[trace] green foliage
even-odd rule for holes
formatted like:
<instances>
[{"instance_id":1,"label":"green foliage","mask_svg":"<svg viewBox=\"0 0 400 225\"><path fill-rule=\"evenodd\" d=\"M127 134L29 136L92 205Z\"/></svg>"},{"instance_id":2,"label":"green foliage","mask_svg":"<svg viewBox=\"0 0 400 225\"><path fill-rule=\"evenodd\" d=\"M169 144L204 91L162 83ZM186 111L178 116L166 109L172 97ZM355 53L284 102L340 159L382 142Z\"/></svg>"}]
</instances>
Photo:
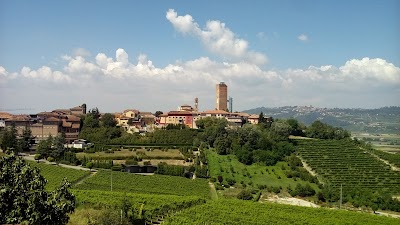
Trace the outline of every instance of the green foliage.
<instances>
[{"instance_id":1,"label":"green foliage","mask_svg":"<svg viewBox=\"0 0 400 225\"><path fill-rule=\"evenodd\" d=\"M183 177L159 175L145 176L122 172L112 172L113 190L114 191L159 194L166 194L186 196L199 196L209 198L209 190L208 181L205 179L188 179ZM110 190L111 181L110 183L111 176L110 171L105 171L101 170L94 175L85 180L80 184L75 187L84 190Z\"/></svg>"},{"instance_id":2,"label":"green foliage","mask_svg":"<svg viewBox=\"0 0 400 225\"><path fill-rule=\"evenodd\" d=\"M101 125L104 127L115 127L117 125L117 121L115 119L114 115L113 115L109 113L104 113L106 114L102 115L101 120Z\"/></svg>"},{"instance_id":3,"label":"green foliage","mask_svg":"<svg viewBox=\"0 0 400 225\"><path fill-rule=\"evenodd\" d=\"M34 142L34 137L33 139L32 133L29 127L28 127L23 130L23 131L21 139L19 140L21 149L23 151L29 151L31 147L33 142Z\"/></svg>"},{"instance_id":4,"label":"green foliage","mask_svg":"<svg viewBox=\"0 0 400 225\"><path fill-rule=\"evenodd\" d=\"M29 161L29 165L33 168L37 168L40 170L40 174L47 180L46 189L51 191L55 189L62 181L65 177L66 178L73 184L83 177L90 175L89 171L79 170L67 168L55 165L48 164L42 163L37 163L34 161Z\"/></svg>"},{"instance_id":5,"label":"green foliage","mask_svg":"<svg viewBox=\"0 0 400 225\"><path fill-rule=\"evenodd\" d=\"M316 121L311 124L311 126L306 129L306 133L307 137L313 138L324 139L334 139L338 140L348 138L350 137L350 133L342 128L335 127L325 124L320 121Z\"/></svg>"},{"instance_id":6,"label":"green foliage","mask_svg":"<svg viewBox=\"0 0 400 225\"><path fill-rule=\"evenodd\" d=\"M251 190L247 189L243 189L245 190L240 191L238 195L237 196L238 199L245 200L252 200L253 198L253 196Z\"/></svg>"},{"instance_id":7,"label":"green foliage","mask_svg":"<svg viewBox=\"0 0 400 225\"><path fill-rule=\"evenodd\" d=\"M185 176L185 173L187 169L185 166L173 165L168 165L167 163L163 162L162 162L158 164L158 167L156 173L158 174L176 176Z\"/></svg>"},{"instance_id":8,"label":"green foliage","mask_svg":"<svg viewBox=\"0 0 400 225\"><path fill-rule=\"evenodd\" d=\"M315 194L315 190L308 184L304 185L304 186L300 184L297 184L294 190L289 191L289 194L293 196L298 196L302 197L313 196Z\"/></svg>"},{"instance_id":9,"label":"green foliage","mask_svg":"<svg viewBox=\"0 0 400 225\"><path fill-rule=\"evenodd\" d=\"M328 225L341 224L368 225L392 225L398 224L398 219L356 212L340 210L335 210L323 208L314 208L294 206L279 204L265 202L261 203L249 201L243 201L234 199L224 200L221 199L217 201L210 201L205 204L195 206L184 210L176 214L172 217L168 217L163 223L163 225L210 224L254 225L275 224L289 225L296 224L301 224L318 225L323 224Z\"/></svg>"},{"instance_id":10,"label":"green foliage","mask_svg":"<svg viewBox=\"0 0 400 225\"><path fill-rule=\"evenodd\" d=\"M44 190L46 181L37 168L32 168L20 158L12 154L1 157L0 162L0 223L3 224L10 223L47 224L66 224L69 219L68 213L73 212L75 207L75 196L68 191L70 184L64 179L60 187L49 193Z\"/></svg>"},{"instance_id":11,"label":"green foliage","mask_svg":"<svg viewBox=\"0 0 400 225\"><path fill-rule=\"evenodd\" d=\"M148 194L130 193L115 191L111 192L109 191L87 190L73 190L73 192L77 197L77 204L90 207L114 209L121 209L123 213L123 217L125 216L131 219L134 224L138 224L141 219L148 223L160 216L176 211L196 205L205 203L205 199L195 196L175 196L177 195Z\"/></svg>"},{"instance_id":12,"label":"green foliage","mask_svg":"<svg viewBox=\"0 0 400 225\"><path fill-rule=\"evenodd\" d=\"M6 129L2 131L1 144L1 148L4 150L11 150L15 152L13 153L18 153L20 150L20 146L17 139L17 131L15 125L15 123L13 123L11 127L7 127Z\"/></svg>"}]
</instances>

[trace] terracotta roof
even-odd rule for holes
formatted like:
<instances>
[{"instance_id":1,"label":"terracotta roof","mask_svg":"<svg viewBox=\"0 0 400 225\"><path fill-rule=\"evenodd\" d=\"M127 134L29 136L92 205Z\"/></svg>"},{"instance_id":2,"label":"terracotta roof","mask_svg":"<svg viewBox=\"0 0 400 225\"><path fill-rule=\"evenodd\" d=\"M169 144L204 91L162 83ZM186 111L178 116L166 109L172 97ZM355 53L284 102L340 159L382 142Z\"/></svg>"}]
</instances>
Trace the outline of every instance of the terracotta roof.
<instances>
[{"instance_id":1,"label":"terracotta roof","mask_svg":"<svg viewBox=\"0 0 400 225\"><path fill-rule=\"evenodd\" d=\"M139 113L139 110L133 109L127 109L122 112L125 113L131 111L135 112L136 114Z\"/></svg>"},{"instance_id":2,"label":"terracotta roof","mask_svg":"<svg viewBox=\"0 0 400 225\"><path fill-rule=\"evenodd\" d=\"M80 119L78 116L72 115L67 115L67 121L77 122L81 120Z\"/></svg>"},{"instance_id":3,"label":"terracotta roof","mask_svg":"<svg viewBox=\"0 0 400 225\"><path fill-rule=\"evenodd\" d=\"M143 115L152 115L152 113L150 112L141 112L138 114Z\"/></svg>"},{"instance_id":4,"label":"terracotta roof","mask_svg":"<svg viewBox=\"0 0 400 225\"><path fill-rule=\"evenodd\" d=\"M253 114L248 117L250 119L259 119L259 115Z\"/></svg>"},{"instance_id":5,"label":"terracotta roof","mask_svg":"<svg viewBox=\"0 0 400 225\"><path fill-rule=\"evenodd\" d=\"M250 114L242 112L238 112L240 113L234 113L237 114L238 116L249 117L250 115Z\"/></svg>"},{"instance_id":6,"label":"terracotta roof","mask_svg":"<svg viewBox=\"0 0 400 225\"><path fill-rule=\"evenodd\" d=\"M29 117L26 115L15 115L10 118L6 119L8 121L29 121Z\"/></svg>"},{"instance_id":7,"label":"terracotta roof","mask_svg":"<svg viewBox=\"0 0 400 225\"><path fill-rule=\"evenodd\" d=\"M83 109L82 106L77 106L69 109L72 111L81 111Z\"/></svg>"},{"instance_id":8,"label":"terracotta roof","mask_svg":"<svg viewBox=\"0 0 400 225\"><path fill-rule=\"evenodd\" d=\"M200 113L203 114L222 114L227 115L225 114L229 114L231 113L221 110L208 110Z\"/></svg>"},{"instance_id":9,"label":"terracotta roof","mask_svg":"<svg viewBox=\"0 0 400 225\"><path fill-rule=\"evenodd\" d=\"M162 114L160 114L159 117L167 117L169 115L165 113Z\"/></svg>"},{"instance_id":10,"label":"terracotta roof","mask_svg":"<svg viewBox=\"0 0 400 225\"><path fill-rule=\"evenodd\" d=\"M172 111L168 112L168 115L193 115L193 113L189 111Z\"/></svg>"},{"instance_id":11,"label":"terracotta roof","mask_svg":"<svg viewBox=\"0 0 400 225\"><path fill-rule=\"evenodd\" d=\"M4 119L8 119L13 117L13 115L9 113L5 112L0 112L0 118Z\"/></svg>"},{"instance_id":12,"label":"terracotta roof","mask_svg":"<svg viewBox=\"0 0 400 225\"><path fill-rule=\"evenodd\" d=\"M70 113L70 110L68 109L56 109L51 112L59 112L66 113Z\"/></svg>"},{"instance_id":13,"label":"terracotta roof","mask_svg":"<svg viewBox=\"0 0 400 225\"><path fill-rule=\"evenodd\" d=\"M49 117L53 116L54 117L58 117L59 115L59 113L53 112L41 112L36 114L40 117Z\"/></svg>"},{"instance_id":14,"label":"terracotta roof","mask_svg":"<svg viewBox=\"0 0 400 225\"><path fill-rule=\"evenodd\" d=\"M63 120L62 125L64 127L71 127L72 125L72 123L70 122L66 122L68 121Z\"/></svg>"},{"instance_id":15,"label":"terracotta roof","mask_svg":"<svg viewBox=\"0 0 400 225\"><path fill-rule=\"evenodd\" d=\"M53 117L47 117L49 118L45 118L44 121L49 122L56 122L60 121L60 119Z\"/></svg>"}]
</instances>

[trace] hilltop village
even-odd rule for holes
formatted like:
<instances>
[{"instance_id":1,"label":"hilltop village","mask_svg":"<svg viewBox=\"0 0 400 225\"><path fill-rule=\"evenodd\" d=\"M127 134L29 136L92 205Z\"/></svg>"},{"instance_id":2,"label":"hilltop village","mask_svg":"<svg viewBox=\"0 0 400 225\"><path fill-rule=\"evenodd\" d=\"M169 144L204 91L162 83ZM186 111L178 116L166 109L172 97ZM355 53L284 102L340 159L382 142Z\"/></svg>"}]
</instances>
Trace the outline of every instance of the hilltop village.
<instances>
[{"instance_id":1,"label":"hilltop village","mask_svg":"<svg viewBox=\"0 0 400 225\"><path fill-rule=\"evenodd\" d=\"M208 117L223 118L227 120L229 126L241 126L245 123L258 124L259 115L239 112L232 112L232 98L228 98L228 86L223 82L216 84L216 109L199 112L198 107L198 98L194 98L194 105L182 104L178 109L163 113L159 111L154 113L150 112L141 111L137 109L127 109L122 112L111 113L114 117L117 126L121 127L129 133L137 133L152 132L156 129L166 128L169 125L183 125L189 128L197 129L196 121L202 118ZM21 136L24 129L29 128L31 131L36 143L46 139L50 136L56 136L61 133L64 133L66 142L70 144L77 140L82 126L82 118L88 111L86 103L79 106L67 109L56 109L49 112L41 112L34 114L15 115L5 112L0 112L0 130L14 125ZM265 120L272 121L272 117L264 117ZM100 118L105 113L100 113Z\"/></svg>"}]
</instances>

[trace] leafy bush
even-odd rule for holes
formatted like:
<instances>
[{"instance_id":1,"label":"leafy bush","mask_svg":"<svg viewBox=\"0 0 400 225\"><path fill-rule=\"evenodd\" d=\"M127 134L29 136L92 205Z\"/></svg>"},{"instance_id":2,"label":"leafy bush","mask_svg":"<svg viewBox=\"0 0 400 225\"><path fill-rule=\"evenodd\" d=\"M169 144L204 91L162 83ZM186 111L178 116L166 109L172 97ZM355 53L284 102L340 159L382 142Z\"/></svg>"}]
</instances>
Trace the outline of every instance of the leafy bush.
<instances>
[{"instance_id":1,"label":"leafy bush","mask_svg":"<svg viewBox=\"0 0 400 225\"><path fill-rule=\"evenodd\" d=\"M252 200L253 198L251 191L247 189L243 190L237 195L238 200L239 199L244 200Z\"/></svg>"}]
</instances>

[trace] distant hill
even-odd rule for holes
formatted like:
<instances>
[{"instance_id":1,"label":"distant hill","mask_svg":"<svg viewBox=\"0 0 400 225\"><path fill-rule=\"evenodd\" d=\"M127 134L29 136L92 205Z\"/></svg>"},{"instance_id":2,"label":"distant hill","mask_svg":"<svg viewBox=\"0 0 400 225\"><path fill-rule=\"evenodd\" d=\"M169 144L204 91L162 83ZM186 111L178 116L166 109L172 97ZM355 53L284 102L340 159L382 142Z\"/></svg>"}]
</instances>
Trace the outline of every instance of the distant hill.
<instances>
[{"instance_id":1,"label":"distant hill","mask_svg":"<svg viewBox=\"0 0 400 225\"><path fill-rule=\"evenodd\" d=\"M258 114L262 112L266 115L275 118L294 118L309 126L313 121L318 120L331 125L341 127L354 132L383 133L400 133L400 106L394 106L386 107L375 109L363 109L357 108L353 109L341 108L318 108L310 106L283 106L285 107L268 108L262 107L251 109L244 111L250 114Z\"/></svg>"}]
</instances>

